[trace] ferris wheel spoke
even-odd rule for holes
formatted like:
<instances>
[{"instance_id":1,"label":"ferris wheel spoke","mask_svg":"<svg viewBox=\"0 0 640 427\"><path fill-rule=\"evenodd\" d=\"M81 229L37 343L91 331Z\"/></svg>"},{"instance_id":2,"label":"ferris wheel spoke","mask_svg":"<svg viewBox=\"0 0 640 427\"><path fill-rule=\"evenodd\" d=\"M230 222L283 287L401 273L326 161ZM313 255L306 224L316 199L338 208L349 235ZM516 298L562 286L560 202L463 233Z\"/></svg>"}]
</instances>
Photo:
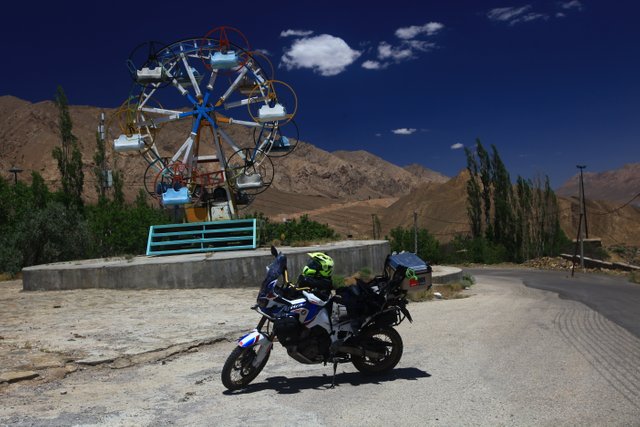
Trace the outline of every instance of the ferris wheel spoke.
<instances>
[{"instance_id":1,"label":"ferris wheel spoke","mask_svg":"<svg viewBox=\"0 0 640 427\"><path fill-rule=\"evenodd\" d=\"M218 70L217 69L213 69L211 72L211 77L210 75L209 81L206 87L208 91L212 91L214 87L218 74Z\"/></svg>"},{"instance_id":2,"label":"ferris wheel spoke","mask_svg":"<svg viewBox=\"0 0 640 427\"><path fill-rule=\"evenodd\" d=\"M252 121L238 120L231 117L229 117L218 115L216 119L218 123L222 123L234 125L239 125L247 127L256 128L262 127L264 124Z\"/></svg>"},{"instance_id":3,"label":"ferris wheel spoke","mask_svg":"<svg viewBox=\"0 0 640 427\"><path fill-rule=\"evenodd\" d=\"M183 114L184 112L179 111L160 108L148 107L138 107L138 110L145 112L165 115L170 117L179 116Z\"/></svg>"},{"instance_id":4,"label":"ferris wheel spoke","mask_svg":"<svg viewBox=\"0 0 640 427\"><path fill-rule=\"evenodd\" d=\"M223 105L226 111L227 110L234 108L245 106L247 106L253 103L260 103L265 101L269 98L265 96L254 96L252 97L233 102L224 103Z\"/></svg>"},{"instance_id":5,"label":"ferris wheel spoke","mask_svg":"<svg viewBox=\"0 0 640 427\"><path fill-rule=\"evenodd\" d=\"M247 73L247 69L243 68L234 81L229 87L225 93L221 96L218 102L218 105L224 103L227 98L233 93L242 81L246 75Z\"/></svg>"},{"instance_id":6,"label":"ferris wheel spoke","mask_svg":"<svg viewBox=\"0 0 640 427\"><path fill-rule=\"evenodd\" d=\"M194 74L194 70L189 64L184 53L181 53L181 59L184 66L186 72L196 95L196 98L201 98L202 94L200 90L199 83L196 79Z\"/></svg>"},{"instance_id":7,"label":"ferris wheel spoke","mask_svg":"<svg viewBox=\"0 0 640 427\"><path fill-rule=\"evenodd\" d=\"M227 144L231 146L238 154L244 161L245 157L244 153L241 148L236 145L235 143L224 130L218 128L217 131L220 134Z\"/></svg>"},{"instance_id":8,"label":"ferris wheel spoke","mask_svg":"<svg viewBox=\"0 0 640 427\"><path fill-rule=\"evenodd\" d=\"M174 155L171 160L174 162L178 160L184 152L182 163L186 165L190 164L190 161L192 157L192 151L194 140L195 133L191 133L186 140Z\"/></svg>"}]
</instances>

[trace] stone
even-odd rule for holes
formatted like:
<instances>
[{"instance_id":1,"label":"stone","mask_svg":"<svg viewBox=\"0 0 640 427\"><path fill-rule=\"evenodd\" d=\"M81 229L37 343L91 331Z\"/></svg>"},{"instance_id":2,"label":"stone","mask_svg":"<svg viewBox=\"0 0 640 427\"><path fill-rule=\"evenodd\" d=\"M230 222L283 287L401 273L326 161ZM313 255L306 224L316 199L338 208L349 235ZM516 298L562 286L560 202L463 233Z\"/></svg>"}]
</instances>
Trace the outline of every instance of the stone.
<instances>
[{"instance_id":1,"label":"stone","mask_svg":"<svg viewBox=\"0 0 640 427\"><path fill-rule=\"evenodd\" d=\"M33 379L39 376L38 372L31 371L16 371L14 372L7 372L0 374L0 383L4 382L11 383L20 381Z\"/></svg>"}]
</instances>

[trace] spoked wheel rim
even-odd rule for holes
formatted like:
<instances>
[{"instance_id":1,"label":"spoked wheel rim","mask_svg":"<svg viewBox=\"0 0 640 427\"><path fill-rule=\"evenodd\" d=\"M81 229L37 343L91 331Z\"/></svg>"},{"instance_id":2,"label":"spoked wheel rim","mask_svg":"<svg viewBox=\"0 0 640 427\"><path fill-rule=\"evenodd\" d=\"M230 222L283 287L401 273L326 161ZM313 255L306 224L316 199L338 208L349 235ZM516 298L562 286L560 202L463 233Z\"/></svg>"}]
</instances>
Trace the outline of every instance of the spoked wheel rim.
<instances>
[{"instance_id":1,"label":"spoked wheel rim","mask_svg":"<svg viewBox=\"0 0 640 427\"><path fill-rule=\"evenodd\" d=\"M251 348L249 348L244 351L238 359L236 359L231 372L231 378L234 383L242 383L242 380L251 374L255 369L252 364L256 357L256 352Z\"/></svg>"},{"instance_id":2,"label":"spoked wheel rim","mask_svg":"<svg viewBox=\"0 0 640 427\"><path fill-rule=\"evenodd\" d=\"M352 361L355 367L360 371L366 374L379 374L387 372L395 367L399 361L402 355L403 349L402 339L395 329L386 327L363 332L362 341L366 349L373 351L384 353L384 356L380 358L364 357L360 357L354 356Z\"/></svg>"},{"instance_id":3,"label":"spoked wheel rim","mask_svg":"<svg viewBox=\"0 0 640 427\"><path fill-rule=\"evenodd\" d=\"M256 366L255 362L258 352L262 348L261 344L256 347L244 348L236 347L228 357L223 367L221 377L223 385L230 390L238 390L247 386L262 370L268 361L270 354L270 348L266 349L267 352L260 364Z\"/></svg>"}]
</instances>

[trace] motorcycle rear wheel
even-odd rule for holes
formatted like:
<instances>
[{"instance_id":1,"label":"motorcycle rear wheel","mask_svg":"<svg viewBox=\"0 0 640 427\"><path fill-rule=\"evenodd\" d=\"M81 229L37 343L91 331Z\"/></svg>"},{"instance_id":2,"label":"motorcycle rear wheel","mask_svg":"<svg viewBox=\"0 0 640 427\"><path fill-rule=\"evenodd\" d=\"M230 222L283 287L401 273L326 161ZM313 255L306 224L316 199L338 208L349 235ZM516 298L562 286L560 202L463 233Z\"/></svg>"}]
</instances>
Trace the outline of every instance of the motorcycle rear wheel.
<instances>
[{"instance_id":1,"label":"motorcycle rear wheel","mask_svg":"<svg viewBox=\"0 0 640 427\"><path fill-rule=\"evenodd\" d=\"M228 357L222 369L221 377L223 385L229 390L238 390L246 387L262 370L268 361L271 351L268 352L262 362L257 366L253 366L252 363L255 359L257 355L256 351L256 347L236 347Z\"/></svg>"},{"instance_id":2,"label":"motorcycle rear wheel","mask_svg":"<svg viewBox=\"0 0 640 427\"><path fill-rule=\"evenodd\" d=\"M385 355L380 359L356 356L352 356L352 362L356 369L366 375L377 375L385 373L394 368L400 361L403 351L403 345L402 338L396 330L390 327L377 327L362 331L360 335L360 341L364 347L376 351L384 350Z\"/></svg>"}]
</instances>

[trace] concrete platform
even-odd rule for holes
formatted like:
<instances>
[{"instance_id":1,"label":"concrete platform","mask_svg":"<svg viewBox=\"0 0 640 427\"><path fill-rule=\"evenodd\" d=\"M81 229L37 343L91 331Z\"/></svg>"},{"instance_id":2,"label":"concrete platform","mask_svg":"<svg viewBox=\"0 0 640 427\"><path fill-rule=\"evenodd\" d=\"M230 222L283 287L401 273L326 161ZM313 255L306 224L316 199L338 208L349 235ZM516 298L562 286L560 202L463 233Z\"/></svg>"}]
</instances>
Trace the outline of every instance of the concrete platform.
<instances>
[{"instance_id":1,"label":"concrete platform","mask_svg":"<svg viewBox=\"0 0 640 427\"><path fill-rule=\"evenodd\" d=\"M23 270L23 289L28 291L43 290L63 290L97 288L112 289L173 289L257 287L264 278L265 268L273 259L268 248L261 248L256 250L246 251L235 251L155 257L142 256L130 258L99 259L50 264L28 267ZM305 247L282 247L278 249L287 255L289 271L293 282L308 260L307 252L324 252L333 257L335 264L334 274L348 276L366 267L375 273L382 269L385 258L390 252L389 242L382 240L365 240L363 241L344 241Z\"/></svg>"},{"instance_id":2,"label":"concrete platform","mask_svg":"<svg viewBox=\"0 0 640 427\"><path fill-rule=\"evenodd\" d=\"M85 260L34 266L23 269L23 291L90 289L94 288L111 289L187 289L210 288L256 288L264 278L265 268L273 259L268 248L262 248L251 251L236 251L156 257L140 257ZM308 260L307 253L319 251L328 253L335 261L334 275L349 276L365 268L378 275L390 250L389 242L384 240L365 240L361 241L344 241L306 247L282 247L278 249L287 255L289 270L293 282ZM433 282L442 284L461 279L460 268L434 266Z\"/></svg>"}]
</instances>

